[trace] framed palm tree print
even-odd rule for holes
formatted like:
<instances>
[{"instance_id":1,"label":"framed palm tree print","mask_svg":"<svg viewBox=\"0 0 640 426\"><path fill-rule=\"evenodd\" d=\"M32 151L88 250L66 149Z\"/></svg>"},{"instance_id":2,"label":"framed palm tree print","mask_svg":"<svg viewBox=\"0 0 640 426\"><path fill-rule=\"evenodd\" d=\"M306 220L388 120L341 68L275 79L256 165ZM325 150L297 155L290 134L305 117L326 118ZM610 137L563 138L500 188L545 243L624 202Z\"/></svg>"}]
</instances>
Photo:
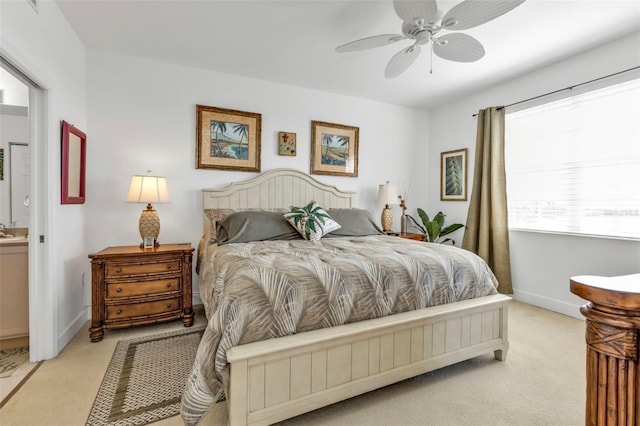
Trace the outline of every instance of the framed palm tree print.
<instances>
[{"instance_id":1,"label":"framed palm tree print","mask_svg":"<svg viewBox=\"0 0 640 426\"><path fill-rule=\"evenodd\" d=\"M359 128L345 125L316 121L312 121L311 138L311 174L315 174L358 177L358 158Z\"/></svg>"},{"instance_id":2,"label":"framed palm tree print","mask_svg":"<svg viewBox=\"0 0 640 426\"><path fill-rule=\"evenodd\" d=\"M196 135L197 139L196 154L196 168L203 169L217 169L243 171L260 172L261 136L261 114L207 106L196 105Z\"/></svg>"},{"instance_id":3,"label":"framed palm tree print","mask_svg":"<svg viewBox=\"0 0 640 426\"><path fill-rule=\"evenodd\" d=\"M444 201L467 201L467 148L458 150L443 152L441 154L441 194L440 199Z\"/></svg>"}]
</instances>

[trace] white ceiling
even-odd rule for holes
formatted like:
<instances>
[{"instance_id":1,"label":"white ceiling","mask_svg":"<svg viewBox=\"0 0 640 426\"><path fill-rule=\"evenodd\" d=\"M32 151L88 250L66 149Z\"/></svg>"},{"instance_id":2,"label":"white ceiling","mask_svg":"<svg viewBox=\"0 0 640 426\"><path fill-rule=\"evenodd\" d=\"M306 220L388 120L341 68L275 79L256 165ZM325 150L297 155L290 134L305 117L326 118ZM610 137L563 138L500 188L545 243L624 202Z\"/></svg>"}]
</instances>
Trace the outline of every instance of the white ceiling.
<instances>
[{"instance_id":1,"label":"white ceiling","mask_svg":"<svg viewBox=\"0 0 640 426\"><path fill-rule=\"evenodd\" d=\"M336 46L364 37L385 33L400 33L401 21L395 13L392 1L314 0L276 1L267 0L201 1L179 0L168 1L136 0L103 1L97 0L57 0L59 6L86 47L218 71L238 75L420 108L430 108L462 94L481 89L617 38L640 30L640 0L529 0L505 15L478 27L463 31L483 42L487 55L476 63L455 63L433 56L433 74L429 74L429 51L424 48L420 57L405 73L394 79L384 78L385 65L394 54L412 43L406 40L389 46L352 53L335 53ZM460 1L438 1L439 8L445 12Z\"/></svg>"}]
</instances>

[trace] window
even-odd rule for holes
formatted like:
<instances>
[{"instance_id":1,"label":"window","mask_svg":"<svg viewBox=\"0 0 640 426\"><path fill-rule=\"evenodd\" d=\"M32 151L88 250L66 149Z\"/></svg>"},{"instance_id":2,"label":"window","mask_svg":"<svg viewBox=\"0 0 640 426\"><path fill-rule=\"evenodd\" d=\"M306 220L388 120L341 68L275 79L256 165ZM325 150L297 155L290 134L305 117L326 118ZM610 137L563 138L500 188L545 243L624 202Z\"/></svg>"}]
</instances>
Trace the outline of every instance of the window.
<instances>
[{"instance_id":1,"label":"window","mask_svg":"<svg viewBox=\"0 0 640 426\"><path fill-rule=\"evenodd\" d=\"M640 78L506 114L505 147L509 220L509 229L519 229L640 239Z\"/></svg>"}]
</instances>

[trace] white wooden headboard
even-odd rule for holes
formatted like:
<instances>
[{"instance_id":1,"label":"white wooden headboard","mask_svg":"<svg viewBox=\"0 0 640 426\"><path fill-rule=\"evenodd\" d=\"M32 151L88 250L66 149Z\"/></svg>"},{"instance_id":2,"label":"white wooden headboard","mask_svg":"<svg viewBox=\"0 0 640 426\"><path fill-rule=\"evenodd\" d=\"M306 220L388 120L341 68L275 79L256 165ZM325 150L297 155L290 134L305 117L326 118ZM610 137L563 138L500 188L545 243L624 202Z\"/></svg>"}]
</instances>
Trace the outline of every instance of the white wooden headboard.
<instances>
[{"instance_id":1,"label":"white wooden headboard","mask_svg":"<svg viewBox=\"0 0 640 426\"><path fill-rule=\"evenodd\" d=\"M250 208L265 209L288 208L292 206L303 206L313 199L324 208L354 208L356 192L342 191L333 186L322 183L305 173L292 169L273 169L248 180L235 182L223 188L209 188L203 189L203 209L246 209ZM210 222L204 214L204 231L207 232Z\"/></svg>"}]
</instances>

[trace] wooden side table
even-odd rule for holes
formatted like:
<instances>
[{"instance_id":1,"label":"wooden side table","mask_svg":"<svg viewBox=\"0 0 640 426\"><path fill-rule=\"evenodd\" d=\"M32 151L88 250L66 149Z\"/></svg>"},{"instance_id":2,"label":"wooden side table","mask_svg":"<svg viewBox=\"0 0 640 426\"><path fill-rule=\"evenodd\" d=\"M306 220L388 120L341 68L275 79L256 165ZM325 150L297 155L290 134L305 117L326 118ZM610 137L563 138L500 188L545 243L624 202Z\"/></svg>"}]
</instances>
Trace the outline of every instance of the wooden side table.
<instances>
[{"instance_id":1,"label":"wooden side table","mask_svg":"<svg viewBox=\"0 0 640 426\"><path fill-rule=\"evenodd\" d=\"M587 352L586 372L587 380L585 425L615 425L640 426L640 273L618 277L580 276L570 278L571 292L590 302L582 306L580 311L586 318L586 336Z\"/></svg>"},{"instance_id":2,"label":"wooden side table","mask_svg":"<svg viewBox=\"0 0 640 426\"><path fill-rule=\"evenodd\" d=\"M426 235L425 234L415 233L401 233L389 232L391 233L387 233L387 235L399 237L401 238L414 240L419 241L426 241L427 239Z\"/></svg>"},{"instance_id":3,"label":"wooden side table","mask_svg":"<svg viewBox=\"0 0 640 426\"><path fill-rule=\"evenodd\" d=\"M192 307L192 254L194 250L189 242L183 244L163 244L158 247L146 249L135 246L125 246L109 247L97 253L90 254L92 269L92 318L90 331L90 341L95 342L102 340L105 328L124 328L139 325L151 324L182 318L185 327L190 327L194 321L194 313Z\"/></svg>"},{"instance_id":4,"label":"wooden side table","mask_svg":"<svg viewBox=\"0 0 640 426\"><path fill-rule=\"evenodd\" d=\"M426 235L417 233L401 233L397 235L402 238L414 240L419 241L426 241Z\"/></svg>"}]
</instances>

